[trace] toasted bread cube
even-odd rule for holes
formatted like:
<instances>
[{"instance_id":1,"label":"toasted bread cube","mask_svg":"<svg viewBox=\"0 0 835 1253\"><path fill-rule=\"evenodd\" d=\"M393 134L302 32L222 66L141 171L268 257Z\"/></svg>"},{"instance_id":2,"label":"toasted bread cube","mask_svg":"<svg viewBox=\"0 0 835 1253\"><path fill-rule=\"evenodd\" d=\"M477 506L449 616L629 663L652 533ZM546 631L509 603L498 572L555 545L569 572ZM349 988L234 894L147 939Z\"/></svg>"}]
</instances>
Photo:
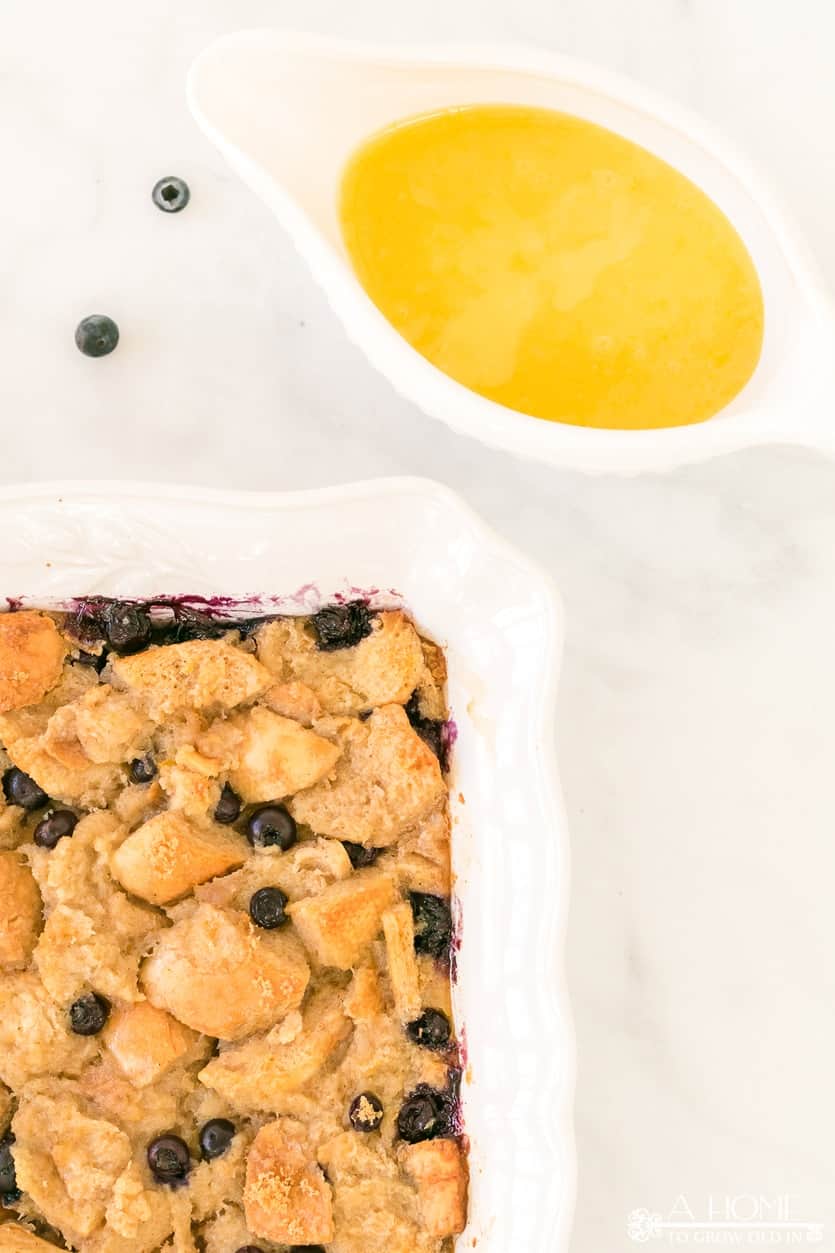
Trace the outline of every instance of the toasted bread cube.
<instances>
[{"instance_id":1,"label":"toasted bread cube","mask_svg":"<svg viewBox=\"0 0 835 1253\"><path fill-rule=\"evenodd\" d=\"M435 806L444 794L444 782L437 758L412 728L402 706L388 705L378 709L364 722L353 720L339 733L343 754L331 776L293 797L289 804L293 816L320 834L371 846L386 846L395 842L402 831L412 826Z\"/></svg>"},{"instance_id":2,"label":"toasted bread cube","mask_svg":"<svg viewBox=\"0 0 835 1253\"><path fill-rule=\"evenodd\" d=\"M381 932L383 912L394 902L396 891L394 880L388 875L371 870L358 872L347 879L332 884L318 895L295 902L287 910L305 946L319 964L349 970L359 963L372 942Z\"/></svg>"},{"instance_id":3,"label":"toasted bread cube","mask_svg":"<svg viewBox=\"0 0 835 1253\"><path fill-rule=\"evenodd\" d=\"M384 913L382 919L389 975L396 1012L402 1023L406 1024L419 1017L421 1006L418 969L414 946L414 927L411 905L404 901Z\"/></svg>"},{"instance_id":4,"label":"toasted bread cube","mask_svg":"<svg viewBox=\"0 0 835 1253\"><path fill-rule=\"evenodd\" d=\"M230 718L225 726L228 730L230 747L229 777L232 787L250 804L284 797L311 786L330 773L340 755L340 747L296 722L261 706L257 706L245 713Z\"/></svg>"},{"instance_id":5,"label":"toasted bread cube","mask_svg":"<svg viewBox=\"0 0 835 1253\"><path fill-rule=\"evenodd\" d=\"M379 979L374 966L362 966L355 971L345 997L345 1011L355 1023L370 1022L377 1018L383 1011L383 1002Z\"/></svg>"},{"instance_id":6,"label":"toasted bread cube","mask_svg":"<svg viewBox=\"0 0 835 1253\"><path fill-rule=\"evenodd\" d=\"M256 930L245 915L201 903L192 914L162 933L142 972L143 987L152 1004L167 1010L195 1031L228 1041L272 1027L285 1013L301 1004L310 974L301 944L289 930L270 932Z\"/></svg>"},{"instance_id":7,"label":"toasted bread cube","mask_svg":"<svg viewBox=\"0 0 835 1253\"><path fill-rule=\"evenodd\" d=\"M116 1181L131 1161L131 1145L127 1135L110 1121L87 1114L65 1080L54 1080L32 1095L24 1094L11 1126L16 1138L14 1154L18 1183L29 1195L50 1222L58 1226L75 1244L102 1223Z\"/></svg>"},{"instance_id":8,"label":"toasted bread cube","mask_svg":"<svg viewBox=\"0 0 835 1253\"><path fill-rule=\"evenodd\" d=\"M111 870L118 882L128 891L155 905L167 904L185 895L196 885L244 864L249 850L244 838L230 833L217 825L199 827L177 811L171 810L150 819L124 840L111 856Z\"/></svg>"},{"instance_id":9,"label":"toasted bread cube","mask_svg":"<svg viewBox=\"0 0 835 1253\"><path fill-rule=\"evenodd\" d=\"M20 738L7 747L9 756L15 765L31 776L52 799L67 805L88 809L104 808L114 799L126 778L121 766L114 764L97 764L89 762L79 749L71 757L61 760L44 744L45 736ZM69 746L77 745L77 741L64 742Z\"/></svg>"},{"instance_id":10,"label":"toasted bread cube","mask_svg":"<svg viewBox=\"0 0 835 1253\"><path fill-rule=\"evenodd\" d=\"M6 974L0 981L0 1077L11 1089L19 1089L32 1078L50 1074L77 1075L98 1050L95 1040L73 1034L70 1030L65 1006L57 1004L49 995L35 972L28 970Z\"/></svg>"},{"instance_id":11,"label":"toasted bread cube","mask_svg":"<svg viewBox=\"0 0 835 1253\"><path fill-rule=\"evenodd\" d=\"M423 1223L429 1235L439 1239L458 1234L464 1230L466 1223L468 1175L465 1160L457 1143L448 1139L437 1139L401 1146L400 1155L406 1175L416 1184Z\"/></svg>"},{"instance_id":12,"label":"toasted bread cube","mask_svg":"<svg viewBox=\"0 0 835 1253\"><path fill-rule=\"evenodd\" d=\"M42 923L42 905L39 891L28 865L19 853L11 851L2 851L0 855L0 969L9 970L25 966L33 951Z\"/></svg>"},{"instance_id":13,"label":"toasted bread cube","mask_svg":"<svg viewBox=\"0 0 835 1253\"><path fill-rule=\"evenodd\" d=\"M144 1001L135 1004L118 1008L111 1014L102 1036L104 1044L123 1072L135 1087L142 1088L156 1081L186 1056L199 1040L198 1034L182 1024L164 1010Z\"/></svg>"},{"instance_id":14,"label":"toasted bread cube","mask_svg":"<svg viewBox=\"0 0 835 1253\"><path fill-rule=\"evenodd\" d=\"M324 987L314 994L303 1012L300 1032L287 1042L281 1042L283 1023L264 1036L253 1037L239 1045L225 1049L210 1061L198 1076L202 1083L216 1092L241 1112L274 1109L283 1094L300 1091L318 1072L335 1049L350 1033L351 1025L344 1012L341 990Z\"/></svg>"},{"instance_id":15,"label":"toasted bread cube","mask_svg":"<svg viewBox=\"0 0 835 1253\"><path fill-rule=\"evenodd\" d=\"M314 692L306 684L293 680L285 683L276 683L263 695L262 703L275 712L285 717L293 719L308 727L323 715L324 710Z\"/></svg>"},{"instance_id":16,"label":"toasted bread cube","mask_svg":"<svg viewBox=\"0 0 835 1253\"><path fill-rule=\"evenodd\" d=\"M38 702L58 681L61 676L66 646L52 619L41 613L26 611L0 614L0 712L18 709Z\"/></svg>"},{"instance_id":17,"label":"toasted bread cube","mask_svg":"<svg viewBox=\"0 0 835 1253\"><path fill-rule=\"evenodd\" d=\"M159 720L185 710L227 711L254 699L274 683L271 673L251 655L221 640L196 640L149 649L135 655L117 658L110 663L115 684L132 692L143 702L152 718Z\"/></svg>"},{"instance_id":18,"label":"toasted bread cube","mask_svg":"<svg viewBox=\"0 0 835 1253\"><path fill-rule=\"evenodd\" d=\"M243 1198L247 1225L253 1235L279 1243L292 1245L329 1243L334 1237L331 1190L307 1142L304 1126L290 1119L281 1118L262 1127L253 1141L248 1154Z\"/></svg>"},{"instance_id":19,"label":"toasted bread cube","mask_svg":"<svg viewBox=\"0 0 835 1253\"><path fill-rule=\"evenodd\" d=\"M139 755L145 748L154 726L149 719L133 708L128 698L106 683L92 688L73 704L77 738L87 758L94 763L114 763L127 761Z\"/></svg>"},{"instance_id":20,"label":"toasted bread cube","mask_svg":"<svg viewBox=\"0 0 835 1253\"><path fill-rule=\"evenodd\" d=\"M423 676L424 661L420 638L408 618L400 611L384 611L375 616L370 634L353 647L332 651L320 651L307 625L293 618L274 620L260 627L256 635L259 659L285 684L301 683L311 691L328 714L358 714L389 703L405 704Z\"/></svg>"}]
</instances>

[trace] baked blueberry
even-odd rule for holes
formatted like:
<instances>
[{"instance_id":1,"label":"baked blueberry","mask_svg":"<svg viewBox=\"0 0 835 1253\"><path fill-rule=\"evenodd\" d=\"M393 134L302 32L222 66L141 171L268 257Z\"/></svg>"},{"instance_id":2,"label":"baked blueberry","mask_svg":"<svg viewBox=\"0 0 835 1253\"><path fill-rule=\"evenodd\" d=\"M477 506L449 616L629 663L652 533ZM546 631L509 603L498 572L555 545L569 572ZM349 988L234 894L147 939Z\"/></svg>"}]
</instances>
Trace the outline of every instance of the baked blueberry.
<instances>
[{"instance_id":1,"label":"baked blueberry","mask_svg":"<svg viewBox=\"0 0 835 1253\"><path fill-rule=\"evenodd\" d=\"M242 804L241 797L225 782L218 802L214 812L214 820L221 824L228 825L234 823L240 815Z\"/></svg>"},{"instance_id":2,"label":"baked blueberry","mask_svg":"<svg viewBox=\"0 0 835 1253\"><path fill-rule=\"evenodd\" d=\"M104 628L107 641L112 649L123 656L138 652L147 645L151 637L151 621L149 615L140 607L122 602L114 601L107 607L104 617Z\"/></svg>"},{"instance_id":3,"label":"baked blueberry","mask_svg":"<svg viewBox=\"0 0 835 1253\"><path fill-rule=\"evenodd\" d=\"M190 190L188 184L182 179L176 176L166 176L157 181L152 190L152 198L155 205L165 213L177 213L186 207L190 199Z\"/></svg>"},{"instance_id":4,"label":"baked blueberry","mask_svg":"<svg viewBox=\"0 0 835 1253\"><path fill-rule=\"evenodd\" d=\"M33 811L45 805L48 799L47 795L29 775L16 767L12 767L3 774L3 789L7 802L11 805L19 806L28 811Z\"/></svg>"},{"instance_id":5,"label":"baked blueberry","mask_svg":"<svg viewBox=\"0 0 835 1253\"><path fill-rule=\"evenodd\" d=\"M96 358L109 354L115 349L119 341L119 329L114 320L105 315L91 315L84 318L78 325L75 332L75 342L80 351L85 355Z\"/></svg>"},{"instance_id":6,"label":"baked blueberry","mask_svg":"<svg viewBox=\"0 0 835 1253\"><path fill-rule=\"evenodd\" d=\"M161 1182L175 1184L185 1179L191 1170L191 1161L188 1147L182 1138L172 1133L167 1133L155 1138L148 1144L147 1157L148 1164L155 1178Z\"/></svg>"},{"instance_id":7,"label":"baked blueberry","mask_svg":"<svg viewBox=\"0 0 835 1253\"><path fill-rule=\"evenodd\" d=\"M452 1034L450 1021L442 1011L430 1008L424 1011L418 1018L407 1025L407 1034L412 1041L422 1047L435 1051L443 1051L448 1047Z\"/></svg>"},{"instance_id":8,"label":"baked blueberry","mask_svg":"<svg viewBox=\"0 0 835 1253\"><path fill-rule=\"evenodd\" d=\"M354 1098L349 1108L348 1116L352 1127L358 1132L371 1132L378 1129L384 1116L384 1111L382 1103L376 1095L370 1092L363 1092Z\"/></svg>"},{"instance_id":9,"label":"baked blueberry","mask_svg":"<svg viewBox=\"0 0 835 1253\"><path fill-rule=\"evenodd\" d=\"M200 1130L199 1139L201 1154L204 1160L211 1160L224 1154L228 1148L236 1132L235 1124L226 1118L215 1118L206 1122Z\"/></svg>"},{"instance_id":10,"label":"baked blueberry","mask_svg":"<svg viewBox=\"0 0 835 1253\"><path fill-rule=\"evenodd\" d=\"M0 1139L0 1202L5 1205L11 1204L20 1199L21 1193L17 1185L14 1159L11 1147L14 1141L14 1136L9 1132Z\"/></svg>"},{"instance_id":11,"label":"baked blueberry","mask_svg":"<svg viewBox=\"0 0 835 1253\"><path fill-rule=\"evenodd\" d=\"M261 928L270 930L278 928L288 921L285 911L288 899L284 892L277 887L267 886L255 892L249 901L249 914L254 924Z\"/></svg>"},{"instance_id":12,"label":"baked blueberry","mask_svg":"<svg viewBox=\"0 0 835 1253\"><path fill-rule=\"evenodd\" d=\"M38 823L34 830L33 841L37 846L47 849L53 849L61 839L72 835L78 822L78 818L72 811L64 809L57 809L50 813Z\"/></svg>"},{"instance_id":13,"label":"baked blueberry","mask_svg":"<svg viewBox=\"0 0 835 1253\"><path fill-rule=\"evenodd\" d=\"M417 692L414 692L405 706L405 711L412 727L436 755L443 771L448 769L448 748L445 733L445 722L424 717L420 710Z\"/></svg>"},{"instance_id":14,"label":"baked blueberry","mask_svg":"<svg viewBox=\"0 0 835 1253\"><path fill-rule=\"evenodd\" d=\"M111 1008L110 1002L100 994L90 993L79 998L71 1005L69 1013L71 1030L77 1035L86 1036L92 1036L97 1034L101 1031L108 1019Z\"/></svg>"},{"instance_id":15,"label":"baked blueberry","mask_svg":"<svg viewBox=\"0 0 835 1253\"><path fill-rule=\"evenodd\" d=\"M132 783L137 784L143 784L151 782L157 774L157 767L152 755L147 755L139 758L135 758L130 764L129 771L129 776Z\"/></svg>"},{"instance_id":16,"label":"baked blueberry","mask_svg":"<svg viewBox=\"0 0 835 1253\"><path fill-rule=\"evenodd\" d=\"M354 869L360 869L373 865L376 861L382 849L371 847L366 847L362 845L345 841L343 845Z\"/></svg>"},{"instance_id":17,"label":"baked blueberry","mask_svg":"<svg viewBox=\"0 0 835 1253\"><path fill-rule=\"evenodd\" d=\"M284 852L297 841L297 830L295 821L283 805L276 803L270 803L257 807L247 820L246 829L247 838L254 848L264 848L277 846Z\"/></svg>"},{"instance_id":18,"label":"baked blueberry","mask_svg":"<svg viewBox=\"0 0 835 1253\"><path fill-rule=\"evenodd\" d=\"M445 1103L442 1095L427 1088L417 1090L405 1100L398 1114L397 1125L400 1138L408 1143L415 1143L438 1137L447 1130L447 1121Z\"/></svg>"},{"instance_id":19,"label":"baked blueberry","mask_svg":"<svg viewBox=\"0 0 835 1253\"><path fill-rule=\"evenodd\" d=\"M410 896L415 928L415 950L427 954L437 959L448 958L452 939L452 922L449 902L446 898L422 892L412 892Z\"/></svg>"},{"instance_id":20,"label":"baked blueberry","mask_svg":"<svg viewBox=\"0 0 835 1253\"><path fill-rule=\"evenodd\" d=\"M319 650L330 651L353 647L371 633L371 617L367 605L360 600L343 605L328 606L312 616L310 620Z\"/></svg>"}]
</instances>

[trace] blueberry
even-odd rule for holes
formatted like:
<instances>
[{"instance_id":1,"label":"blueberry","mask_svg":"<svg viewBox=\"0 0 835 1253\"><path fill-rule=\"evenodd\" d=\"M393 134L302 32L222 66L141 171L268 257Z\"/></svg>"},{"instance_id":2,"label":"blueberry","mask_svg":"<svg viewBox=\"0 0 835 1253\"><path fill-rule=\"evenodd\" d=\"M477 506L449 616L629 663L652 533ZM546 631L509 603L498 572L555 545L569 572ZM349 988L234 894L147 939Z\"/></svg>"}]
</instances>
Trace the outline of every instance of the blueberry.
<instances>
[{"instance_id":1,"label":"blueberry","mask_svg":"<svg viewBox=\"0 0 835 1253\"><path fill-rule=\"evenodd\" d=\"M343 846L347 854L354 869L360 869L373 865L376 861L382 849L371 847L366 847L360 844L349 842L343 842Z\"/></svg>"},{"instance_id":2,"label":"blueberry","mask_svg":"<svg viewBox=\"0 0 835 1253\"><path fill-rule=\"evenodd\" d=\"M142 608L122 602L114 601L107 607L104 617L104 627L107 643L119 654L126 655L135 653L147 646L151 636L151 621L149 616Z\"/></svg>"},{"instance_id":3,"label":"blueberry","mask_svg":"<svg viewBox=\"0 0 835 1253\"><path fill-rule=\"evenodd\" d=\"M15 1165L11 1147L14 1141L14 1136L9 1132L0 1139L0 1201L4 1205L10 1205L20 1199L21 1193L17 1185Z\"/></svg>"},{"instance_id":4,"label":"blueberry","mask_svg":"<svg viewBox=\"0 0 835 1253\"><path fill-rule=\"evenodd\" d=\"M449 958L452 935L452 922L449 902L444 897L413 891L410 895L415 928L415 948L417 952L428 954L436 959Z\"/></svg>"},{"instance_id":5,"label":"blueberry","mask_svg":"<svg viewBox=\"0 0 835 1253\"><path fill-rule=\"evenodd\" d=\"M75 342L80 351L85 355L96 358L107 355L115 349L119 341L119 329L114 320L105 315L91 315L82 319L75 330Z\"/></svg>"},{"instance_id":6,"label":"blueberry","mask_svg":"<svg viewBox=\"0 0 835 1253\"><path fill-rule=\"evenodd\" d=\"M107 1021L111 1009L110 1002L105 998L95 993L89 993L79 998L71 1005L69 1013L71 1030L77 1035L86 1036L92 1036L98 1034L102 1029Z\"/></svg>"},{"instance_id":7,"label":"blueberry","mask_svg":"<svg viewBox=\"0 0 835 1253\"><path fill-rule=\"evenodd\" d=\"M211 1160L224 1154L228 1148L236 1132L236 1127L230 1120L222 1118L215 1118L206 1122L201 1129L199 1135L199 1141L202 1157L206 1160Z\"/></svg>"},{"instance_id":8,"label":"blueberry","mask_svg":"<svg viewBox=\"0 0 835 1253\"><path fill-rule=\"evenodd\" d=\"M442 769L446 771L448 767L448 748L445 733L445 722L424 717L420 710L418 695L416 691L410 698L405 707L405 711L412 727L438 758Z\"/></svg>"},{"instance_id":9,"label":"blueberry","mask_svg":"<svg viewBox=\"0 0 835 1253\"><path fill-rule=\"evenodd\" d=\"M223 787L220 798L214 812L214 820L221 824L228 825L234 823L240 815L242 804L241 798L227 782Z\"/></svg>"},{"instance_id":10,"label":"blueberry","mask_svg":"<svg viewBox=\"0 0 835 1253\"><path fill-rule=\"evenodd\" d=\"M72 811L64 809L58 809L53 811L38 823L34 831L33 840L38 847L53 850L61 838L72 836L79 819Z\"/></svg>"},{"instance_id":11,"label":"blueberry","mask_svg":"<svg viewBox=\"0 0 835 1253\"><path fill-rule=\"evenodd\" d=\"M157 774L157 766L151 754L140 758L136 758L130 763L129 772L129 776L132 783L137 784L143 784L151 782Z\"/></svg>"},{"instance_id":12,"label":"blueberry","mask_svg":"<svg viewBox=\"0 0 835 1253\"><path fill-rule=\"evenodd\" d=\"M446 1015L440 1010L429 1008L422 1013L420 1017L408 1024L406 1030L409 1037L412 1041L422 1047L435 1051L443 1051L448 1047L452 1034L450 1022Z\"/></svg>"},{"instance_id":13,"label":"blueberry","mask_svg":"<svg viewBox=\"0 0 835 1253\"><path fill-rule=\"evenodd\" d=\"M332 651L354 646L371 633L371 618L367 605L360 600L343 605L328 606L312 616L310 620L319 649L323 651Z\"/></svg>"},{"instance_id":14,"label":"blueberry","mask_svg":"<svg viewBox=\"0 0 835 1253\"><path fill-rule=\"evenodd\" d=\"M297 830L295 821L283 805L276 803L259 806L250 816L246 825L247 838L254 848L265 848L277 845L284 852L297 841Z\"/></svg>"},{"instance_id":15,"label":"blueberry","mask_svg":"<svg viewBox=\"0 0 835 1253\"><path fill-rule=\"evenodd\" d=\"M28 811L33 811L44 806L48 800L47 795L31 777L16 767L12 767L3 774L3 789L7 802L11 805L19 806Z\"/></svg>"},{"instance_id":16,"label":"blueberry","mask_svg":"<svg viewBox=\"0 0 835 1253\"><path fill-rule=\"evenodd\" d=\"M414 1143L435 1138L445 1133L448 1129L448 1122L443 1094L438 1093L428 1088L423 1087L410 1095L402 1105L397 1118L397 1127L400 1138L408 1143Z\"/></svg>"},{"instance_id":17,"label":"blueberry","mask_svg":"<svg viewBox=\"0 0 835 1253\"><path fill-rule=\"evenodd\" d=\"M349 1108L348 1116L352 1127L358 1132L371 1132L378 1129L384 1116L384 1111L382 1103L376 1095L370 1092L363 1092L354 1098Z\"/></svg>"},{"instance_id":18,"label":"blueberry","mask_svg":"<svg viewBox=\"0 0 835 1253\"><path fill-rule=\"evenodd\" d=\"M155 205L165 213L177 213L186 207L190 199L190 190L187 183L181 178L174 176L167 176L157 181L152 190L152 198Z\"/></svg>"},{"instance_id":19,"label":"blueberry","mask_svg":"<svg viewBox=\"0 0 835 1253\"><path fill-rule=\"evenodd\" d=\"M185 1179L190 1171L191 1163L189 1150L182 1138L172 1133L166 1133L156 1138L149 1143L147 1150L147 1162L154 1176L161 1182L175 1184Z\"/></svg>"},{"instance_id":20,"label":"blueberry","mask_svg":"<svg viewBox=\"0 0 835 1253\"><path fill-rule=\"evenodd\" d=\"M288 899L284 892L276 887L267 886L255 892L249 902L249 914L254 924L263 929L276 929L288 921L285 911Z\"/></svg>"}]
</instances>

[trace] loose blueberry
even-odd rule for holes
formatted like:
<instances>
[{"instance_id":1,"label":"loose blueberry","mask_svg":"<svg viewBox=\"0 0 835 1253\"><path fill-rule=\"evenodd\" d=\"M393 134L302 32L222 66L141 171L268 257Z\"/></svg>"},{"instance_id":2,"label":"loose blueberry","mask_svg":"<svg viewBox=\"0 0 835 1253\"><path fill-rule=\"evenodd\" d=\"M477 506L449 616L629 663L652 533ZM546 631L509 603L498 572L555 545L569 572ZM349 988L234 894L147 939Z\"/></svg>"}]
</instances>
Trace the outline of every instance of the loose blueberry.
<instances>
[{"instance_id":1,"label":"loose blueberry","mask_svg":"<svg viewBox=\"0 0 835 1253\"><path fill-rule=\"evenodd\" d=\"M249 908L249 914L254 924L263 929L276 929L288 921L285 911L288 900L287 896L279 888L269 886L256 891L250 899Z\"/></svg>"},{"instance_id":2,"label":"loose blueberry","mask_svg":"<svg viewBox=\"0 0 835 1253\"><path fill-rule=\"evenodd\" d=\"M411 902L415 928L415 950L427 954L437 959L448 958L452 939L452 922L449 901L444 898L430 894L418 892L411 892Z\"/></svg>"},{"instance_id":3,"label":"loose blueberry","mask_svg":"<svg viewBox=\"0 0 835 1253\"><path fill-rule=\"evenodd\" d=\"M220 798L214 812L214 818L216 822L226 825L234 823L240 815L242 804L242 799L227 782L223 787Z\"/></svg>"},{"instance_id":4,"label":"loose blueberry","mask_svg":"<svg viewBox=\"0 0 835 1253\"><path fill-rule=\"evenodd\" d=\"M362 845L350 842L343 842L343 846L354 869L360 869L373 865L376 861L379 855L382 850L374 847L366 847Z\"/></svg>"},{"instance_id":5,"label":"loose blueberry","mask_svg":"<svg viewBox=\"0 0 835 1253\"><path fill-rule=\"evenodd\" d=\"M191 1168L191 1161L188 1147L182 1138L172 1133L167 1133L156 1138L147 1147L147 1158L149 1166L156 1179L164 1183L178 1183L186 1178Z\"/></svg>"},{"instance_id":6,"label":"loose blueberry","mask_svg":"<svg viewBox=\"0 0 835 1253\"><path fill-rule=\"evenodd\" d=\"M261 806L250 815L246 825L247 838L254 848L262 848L277 846L284 852L297 841L297 830L295 821L283 805L275 803Z\"/></svg>"},{"instance_id":7,"label":"loose blueberry","mask_svg":"<svg viewBox=\"0 0 835 1253\"><path fill-rule=\"evenodd\" d=\"M190 199L190 189L184 180L175 176L167 176L157 181L152 190L152 198L155 205L165 213L177 213L186 207Z\"/></svg>"},{"instance_id":8,"label":"loose blueberry","mask_svg":"<svg viewBox=\"0 0 835 1253\"><path fill-rule=\"evenodd\" d=\"M17 1185L14 1159L11 1147L14 1141L14 1137L10 1132L0 1138L0 1201L4 1205L12 1204L20 1199L21 1193Z\"/></svg>"},{"instance_id":9,"label":"loose blueberry","mask_svg":"<svg viewBox=\"0 0 835 1253\"><path fill-rule=\"evenodd\" d=\"M361 1132L371 1132L378 1129L384 1116L384 1111L382 1103L376 1095L370 1092L363 1092L354 1099L349 1108L349 1121L355 1130Z\"/></svg>"},{"instance_id":10,"label":"loose blueberry","mask_svg":"<svg viewBox=\"0 0 835 1253\"><path fill-rule=\"evenodd\" d=\"M312 616L310 620L319 649L323 651L332 651L354 646L371 633L371 617L367 605L360 600L343 605L328 606Z\"/></svg>"},{"instance_id":11,"label":"loose blueberry","mask_svg":"<svg viewBox=\"0 0 835 1253\"><path fill-rule=\"evenodd\" d=\"M39 847L51 850L58 844L59 840L72 835L78 822L78 818L72 811L64 809L56 809L38 823L34 830L33 841Z\"/></svg>"},{"instance_id":12,"label":"loose blueberry","mask_svg":"<svg viewBox=\"0 0 835 1253\"><path fill-rule=\"evenodd\" d=\"M408 1024L406 1030L409 1037L412 1041L422 1047L435 1051L442 1051L446 1049L451 1039L451 1025L448 1018L442 1011L430 1008L424 1011L419 1018Z\"/></svg>"},{"instance_id":13,"label":"loose blueberry","mask_svg":"<svg viewBox=\"0 0 835 1253\"><path fill-rule=\"evenodd\" d=\"M445 722L424 717L421 713L417 693L415 691L405 706L405 711L412 727L438 758L442 769L446 771L448 767L448 753L447 744L444 732Z\"/></svg>"},{"instance_id":14,"label":"loose blueberry","mask_svg":"<svg viewBox=\"0 0 835 1253\"><path fill-rule=\"evenodd\" d=\"M110 1002L105 998L95 993L89 993L79 998L71 1005L69 1013L71 1030L77 1035L86 1036L92 1036L98 1034L102 1029L107 1021L111 1009Z\"/></svg>"},{"instance_id":15,"label":"loose blueberry","mask_svg":"<svg viewBox=\"0 0 835 1253\"><path fill-rule=\"evenodd\" d=\"M16 767L12 767L3 774L3 789L7 802L11 805L19 806L28 811L33 811L44 806L48 799L47 795L31 777Z\"/></svg>"},{"instance_id":16,"label":"loose blueberry","mask_svg":"<svg viewBox=\"0 0 835 1253\"><path fill-rule=\"evenodd\" d=\"M115 601L107 607L104 617L104 626L106 638L109 644L118 654L125 655L132 654L141 650L148 644L151 636L151 621L149 616L142 608L122 602Z\"/></svg>"},{"instance_id":17,"label":"loose blueberry","mask_svg":"<svg viewBox=\"0 0 835 1253\"><path fill-rule=\"evenodd\" d=\"M206 1160L211 1160L224 1154L228 1148L236 1132L235 1124L226 1118L214 1118L205 1123L199 1132L199 1141L202 1157Z\"/></svg>"},{"instance_id":18,"label":"loose blueberry","mask_svg":"<svg viewBox=\"0 0 835 1253\"><path fill-rule=\"evenodd\" d=\"M400 1138L408 1143L415 1143L438 1137L447 1130L447 1121L443 1096L429 1089L416 1091L405 1100L398 1114L397 1125Z\"/></svg>"},{"instance_id":19,"label":"loose blueberry","mask_svg":"<svg viewBox=\"0 0 835 1253\"><path fill-rule=\"evenodd\" d=\"M157 766L152 756L148 755L143 757L134 759L130 764L129 771L129 776L132 783L137 784L143 784L151 782L157 774Z\"/></svg>"},{"instance_id":20,"label":"loose blueberry","mask_svg":"<svg viewBox=\"0 0 835 1253\"><path fill-rule=\"evenodd\" d=\"M80 351L85 355L96 358L107 355L115 349L119 341L119 329L114 320L105 315L90 315L82 320L78 325L75 332L75 342Z\"/></svg>"}]
</instances>

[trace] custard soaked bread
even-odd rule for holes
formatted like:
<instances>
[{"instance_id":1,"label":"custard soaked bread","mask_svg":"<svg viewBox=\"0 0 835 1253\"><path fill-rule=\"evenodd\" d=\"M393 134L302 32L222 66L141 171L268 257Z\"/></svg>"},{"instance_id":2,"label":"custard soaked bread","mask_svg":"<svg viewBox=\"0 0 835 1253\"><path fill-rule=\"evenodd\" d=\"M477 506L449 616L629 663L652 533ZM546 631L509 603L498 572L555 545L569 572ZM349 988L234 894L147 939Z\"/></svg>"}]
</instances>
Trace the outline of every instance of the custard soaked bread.
<instances>
[{"instance_id":1,"label":"custard soaked bread","mask_svg":"<svg viewBox=\"0 0 835 1253\"><path fill-rule=\"evenodd\" d=\"M93 600L66 614L23 610L0 615L0 1253L30 1253L62 1247L85 1253L288 1253L448 1253L466 1221L467 1167L458 1118L459 1060L450 1006L450 878L443 654L400 612L372 612L361 602L329 607L308 618L224 621L176 603L138 604Z\"/></svg>"}]
</instances>

